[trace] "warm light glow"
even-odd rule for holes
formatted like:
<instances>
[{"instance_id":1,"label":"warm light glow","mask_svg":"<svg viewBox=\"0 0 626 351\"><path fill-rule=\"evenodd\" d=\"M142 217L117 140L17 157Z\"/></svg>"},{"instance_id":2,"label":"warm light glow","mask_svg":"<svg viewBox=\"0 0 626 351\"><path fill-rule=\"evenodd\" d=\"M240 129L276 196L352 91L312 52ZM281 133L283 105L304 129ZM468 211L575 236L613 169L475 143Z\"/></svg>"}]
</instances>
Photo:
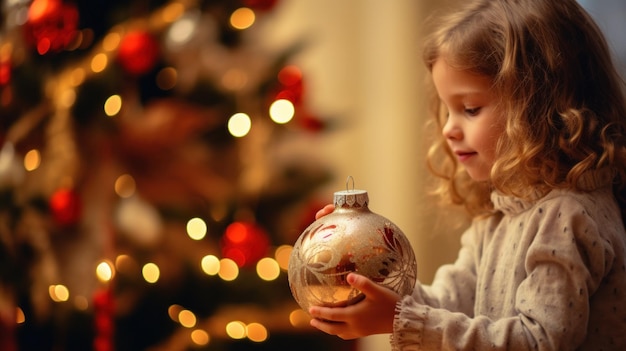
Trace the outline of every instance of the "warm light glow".
<instances>
[{"instance_id":1,"label":"warm light glow","mask_svg":"<svg viewBox=\"0 0 626 351\"><path fill-rule=\"evenodd\" d=\"M178 320L181 325L187 328L194 328L197 322L197 319L194 313L188 310L183 310L179 312L178 316Z\"/></svg>"},{"instance_id":2,"label":"warm light glow","mask_svg":"<svg viewBox=\"0 0 626 351\"><path fill-rule=\"evenodd\" d=\"M76 98L76 93L74 89L67 89L65 90L64 90L60 97L59 101L59 105L68 108L72 107L74 105Z\"/></svg>"},{"instance_id":3,"label":"warm light glow","mask_svg":"<svg viewBox=\"0 0 626 351\"><path fill-rule=\"evenodd\" d=\"M32 171L36 169L40 166L41 161L41 157L39 151L35 149L31 149L33 150L28 151L24 157L24 168L28 171Z\"/></svg>"},{"instance_id":4,"label":"warm light glow","mask_svg":"<svg viewBox=\"0 0 626 351\"><path fill-rule=\"evenodd\" d=\"M311 325L309 324L311 319L311 318L304 310L300 309L295 309L297 310L292 311L289 316L289 320L292 326L297 327L305 327Z\"/></svg>"},{"instance_id":5,"label":"warm light glow","mask_svg":"<svg viewBox=\"0 0 626 351\"><path fill-rule=\"evenodd\" d=\"M74 69L71 74L71 84L74 86L78 86L82 84L84 82L86 74L84 69L79 67Z\"/></svg>"},{"instance_id":6,"label":"warm light glow","mask_svg":"<svg viewBox=\"0 0 626 351\"><path fill-rule=\"evenodd\" d=\"M104 38L102 42L102 46L105 51L112 51L116 50L119 46L121 41L121 36L119 33L113 32L108 34L104 37Z\"/></svg>"},{"instance_id":7,"label":"warm light glow","mask_svg":"<svg viewBox=\"0 0 626 351\"><path fill-rule=\"evenodd\" d=\"M179 315L180 313L183 309L183 307L177 304L172 304L174 305L169 306L168 310L168 314L171 319L175 322L179 322Z\"/></svg>"},{"instance_id":8,"label":"warm light glow","mask_svg":"<svg viewBox=\"0 0 626 351\"><path fill-rule=\"evenodd\" d=\"M193 330L190 336L193 343L199 346L203 346L208 345L210 341L210 337L208 333L206 331L199 329L195 329L197 330Z\"/></svg>"},{"instance_id":9,"label":"warm light glow","mask_svg":"<svg viewBox=\"0 0 626 351\"><path fill-rule=\"evenodd\" d=\"M248 134L251 128L251 119L247 114L243 113L237 113L231 116L228 122L228 129L231 134L236 137L242 137Z\"/></svg>"},{"instance_id":10,"label":"warm light glow","mask_svg":"<svg viewBox=\"0 0 626 351\"><path fill-rule=\"evenodd\" d=\"M49 294L52 300L56 302L64 302L68 300L69 298L69 291L67 287L63 285L50 285L49 288Z\"/></svg>"},{"instance_id":11,"label":"warm light glow","mask_svg":"<svg viewBox=\"0 0 626 351\"><path fill-rule=\"evenodd\" d=\"M259 260L256 266L256 271L260 278L267 281L271 281L277 279L280 273L280 269L279 265L277 261L271 258L266 257Z\"/></svg>"},{"instance_id":12,"label":"warm light glow","mask_svg":"<svg viewBox=\"0 0 626 351\"><path fill-rule=\"evenodd\" d=\"M156 83L158 87L162 90L170 90L175 87L177 83L178 73L175 68L171 67L162 68L158 73L156 77Z\"/></svg>"},{"instance_id":13,"label":"warm light glow","mask_svg":"<svg viewBox=\"0 0 626 351\"><path fill-rule=\"evenodd\" d=\"M107 116L111 117L116 115L120 112L122 105L122 99L120 95L111 95L105 102L104 107L104 111Z\"/></svg>"},{"instance_id":14,"label":"warm light glow","mask_svg":"<svg viewBox=\"0 0 626 351\"><path fill-rule=\"evenodd\" d=\"M91 61L91 69L94 73L98 73L101 72L107 67L108 63L108 57L103 53L99 53L94 56Z\"/></svg>"},{"instance_id":15,"label":"warm light glow","mask_svg":"<svg viewBox=\"0 0 626 351\"><path fill-rule=\"evenodd\" d=\"M156 283L158 280L160 276L160 270L158 266L156 264L152 263L148 263L143 266L142 271L143 278L149 283Z\"/></svg>"},{"instance_id":16,"label":"warm light glow","mask_svg":"<svg viewBox=\"0 0 626 351\"><path fill-rule=\"evenodd\" d=\"M16 310L16 322L17 324L21 324L25 322L26 320L25 315L23 311L20 307L17 307Z\"/></svg>"},{"instance_id":17,"label":"warm light glow","mask_svg":"<svg viewBox=\"0 0 626 351\"><path fill-rule=\"evenodd\" d=\"M136 183L134 179L131 175L127 174L123 174L117 178L114 184L114 188L117 195L123 198L129 198L135 193L136 189Z\"/></svg>"},{"instance_id":18,"label":"warm light glow","mask_svg":"<svg viewBox=\"0 0 626 351\"><path fill-rule=\"evenodd\" d=\"M228 258L224 258L220 260L220 268L218 274L220 278L226 281L231 281L236 279L239 273L239 268L236 263L236 262Z\"/></svg>"},{"instance_id":19,"label":"warm light glow","mask_svg":"<svg viewBox=\"0 0 626 351\"><path fill-rule=\"evenodd\" d=\"M96 275L99 280L103 282L107 282L113 279L115 272L113 268L113 266L110 262L105 260L99 263L96 268Z\"/></svg>"},{"instance_id":20,"label":"warm light glow","mask_svg":"<svg viewBox=\"0 0 626 351\"><path fill-rule=\"evenodd\" d=\"M207 255L202 258L201 263L201 267L204 273L208 275L212 275L213 276L219 273L220 267L220 262L218 258L216 256L212 255Z\"/></svg>"},{"instance_id":21,"label":"warm light glow","mask_svg":"<svg viewBox=\"0 0 626 351\"><path fill-rule=\"evenodd\" d=\"M268 332L266 328L262 324L258 323L251 323L246 326L246 333L248 337L251 341L258 342L262 342L266 340L268 336Z\"/></svg>"},{"instance_id":22,"label":"warm light glow","mask_svg":"<svg viewBox=\"0 0 626 351\"><path fill-rule=\"evenodd\" d=\"M295 108L292 102L288 100L284 99L280 99L273 102L270 107L269 111L270 117L275 123L282 124L289 123L287 122L291 121L295 114Z\"/></svg>"},{"instance_id":23,"label":"warm light glow","mask_svg":"<svg viewBox=\"0 0 626 351\"><path fill-rule=\"evenodd\" d=\"M190 40L197 27L197 21L195 17L190 16L186 16L172 24L168 32L168 37L173 43L178 44L184 44Z\"/></svg>"},{"instance_id":24,"label":"warm light glow","mask_svg":"<svg viewBox=\"0 0 626 351\"><path fill-rule=\"evenodd\" d=\"M186 231L187 229L187 234L191 239L196 240L200 240L204 238L207 233L207 226L204 220L196 217L191 219L187 222Z\"/></svg>"},{"instance_id":25,"label":"warm light glow","mask_svg":"<svg viewBox=\"0 0 626 351\"><path fill-rule=\"evenodd\" d=\"M255 20L255 13L249 8L243 7L234 11L231 15L230 19L230 23L233 28L241 30L246 29L250 27L254 24Z\"/></svg>"},{"instance_id":26,"label":"warm light glow","mask_svg":"<svg viewBox=\"0 0 626 351\"><path fill-rule=\"evenodd\" d=\"M288 266L291 253L293 249L294 248L290 245L281 245L275 250L275 254L274 256L279 265L281 269L286 270L288 269Z\"/></svg>"},{"instance_id":27,"label":"warm light glow","mask_svg":"<svg viewBox=\"0 0 626 351\"><path fill-rule=\"evenodd\" d=\"M231 321L233 322L229 322L226 326L226 332L228 336L234 339L241 339L245 337L246 335L246 327L244 323L240 321Z\"/></svg>"},{"instance_id":28,"label":"warm light glow","mask_svg":"<svg viewBox=\"0 0 626 351\"><path fill-rule=\"evenodd\" d=\"M172 2L172 3L165 7L162 12L162 18L165 22L169 23L174 21L180 17L185 11L185 7L180 3L176 2Z\"/></svg>"}]
</instances>

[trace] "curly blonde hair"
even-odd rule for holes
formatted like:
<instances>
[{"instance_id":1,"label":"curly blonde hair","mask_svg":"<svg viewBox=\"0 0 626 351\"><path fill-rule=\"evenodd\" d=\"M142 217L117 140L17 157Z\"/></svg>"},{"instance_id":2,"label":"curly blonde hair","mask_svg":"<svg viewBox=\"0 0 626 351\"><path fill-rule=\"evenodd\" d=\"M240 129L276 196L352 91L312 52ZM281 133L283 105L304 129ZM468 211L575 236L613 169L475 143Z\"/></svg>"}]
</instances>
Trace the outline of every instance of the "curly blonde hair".
<instances>
[{"instance_id":1,"label":"curly blonde hair","mask_svg":"<svg viewBox=\"0 0 626 351\"><path fill-rule=\"evenodd\" d=\"M429 150L429 167L441 181L437 191L453 203L464 205L472 215L490 213L492 206L489 195L492 190L526 199L545 194L556 187L585 191L578 186L578 180L587 170L607 168L614 172L614 191L624 214L626 207L624 184L626 179L626 101L623 82L616 70L606 41L597 25L575 0L475 0L455 12L433 22L435 29L425 41L424 60L429 71L441 56L453 67L489 77L498 98L498 109L507 120L504 134L498 142L496 157L488 184L475 182L460 167L442 134ZM433 121L439 133L445 122L445 109L435 93L432 107Z\"/></svg>"}]
</instances>

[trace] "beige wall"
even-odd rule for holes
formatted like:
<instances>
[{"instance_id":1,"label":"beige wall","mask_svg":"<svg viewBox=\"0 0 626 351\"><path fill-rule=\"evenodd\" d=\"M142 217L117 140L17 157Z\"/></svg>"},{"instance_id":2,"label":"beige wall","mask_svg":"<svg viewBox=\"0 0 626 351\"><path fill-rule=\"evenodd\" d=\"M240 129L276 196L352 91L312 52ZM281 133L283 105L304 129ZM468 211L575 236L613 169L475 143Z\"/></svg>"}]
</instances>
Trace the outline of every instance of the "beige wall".
<instances>
[{"instance_id":1,"label":"beige wall","mask_svg":"<svg viewBox=\"0 0 626 351\"><path fill-rule=\"evenodd\" d=\"M333 165L337 178L326 191L332 200L332 192L343 189L346 177L351 174L355 178L356 188L368 190L372 210L392 220L409 236L417 256L420 281L430 282L437 266L453 260L456 255L458 236L449 234L444 223L454 222L454 217L447 217L436 210L432 199L426 195L424 154L426 150L422 130L426 108L424 84L427 77L421 61L420 44L422 25L426 17L440 1L397 0L386 2L374 0L284 0L269 30L277 45L284 45L303 37L310 38L308 49L296 58L307 78L306 85L310 88L307 103L321 115L339 116L345 127L313 141L324 159ZM381 351L389 348L387 335L367 338L362 342L363 350Z\"/></svg>"}]
</instances>

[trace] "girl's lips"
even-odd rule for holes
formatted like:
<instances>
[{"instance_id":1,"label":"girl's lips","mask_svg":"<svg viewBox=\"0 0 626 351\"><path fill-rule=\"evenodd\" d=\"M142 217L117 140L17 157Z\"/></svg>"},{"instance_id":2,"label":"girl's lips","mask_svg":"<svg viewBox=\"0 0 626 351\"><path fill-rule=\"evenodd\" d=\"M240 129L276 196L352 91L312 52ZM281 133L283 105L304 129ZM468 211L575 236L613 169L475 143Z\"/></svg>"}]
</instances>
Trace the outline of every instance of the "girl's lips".
<instances>
[{"instance_id":1,"label":"girl's lips","mask_svg":"<svg viewBox=\"0 0 626 351\"><path fill-rule=\"evenodd\" d=\"M466 161L473 156L476 155L476 152L456 152L457 157L459 161L460 162L464 162Z\"/></svg>"}]
</instances>

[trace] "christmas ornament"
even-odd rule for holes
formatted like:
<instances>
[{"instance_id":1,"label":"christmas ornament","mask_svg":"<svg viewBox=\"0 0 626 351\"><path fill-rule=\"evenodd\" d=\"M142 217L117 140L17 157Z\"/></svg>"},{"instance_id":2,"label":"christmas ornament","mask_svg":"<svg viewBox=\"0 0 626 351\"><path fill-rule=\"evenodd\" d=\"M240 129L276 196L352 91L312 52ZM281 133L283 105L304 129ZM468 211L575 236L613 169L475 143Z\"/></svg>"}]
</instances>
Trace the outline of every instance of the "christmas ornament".
<instances>
[{"instance_id":1,"label":"christmas ornament","mask_svg":"<svg viewBox=\"0 0 626 351\"><path fill-rule=\"evenodd\" d=\"M36 48L39 54L43 55L49 52L58 52L67 48L77 36L78 32L79 15L77 7L70 3L64 3L60 0L34 0L31 4L28 11L28 19L25 26L27 40L31 42Z\"/></svg>"},{"instance_id":2,"label":"christmas ornament","mask_svg":"<svg viewBox=\"0 0 626 351\"><path fill-rule=\"evenodd\" d=\"M155 67L158 60L160 51L159 44L155 38L148 32L138 30L130 32L124 36L120 44L117 59L120 64L126 72L135 75L142 75L147 73Z\"/></svg>"},{"instance_id":3,"label":"christmas ornament","mask_svg":"<svg viewBox=\"0 0 626 351\"><path fill-rule=\"evenodd\" d=\"M247 267L255 265L261 258L265 257L269 248L270 241L266 232L259 226L250 222L233 222L227 227L221 243L222 247L222 253L223 257L231 259L236 262L239 267Z\"/></svg>"},{"instance_id":4,"label":"christmas ornament","mask_svg":"<svg viewBox=\"0 0 626 351\"><path fill-rule=\"evenodd\" d=\"M53 193L49 201L49 207L55 223L61 226L68 226L76 224L80 219L82 212L82 203L80 197L73 189L61 188Z\"/></svg>"},{"instance_id":5,"label":"christmas ornament","mask_svg":"<svg viewBox=\"0 0 626 351\"><path fill-rule=\"evenodd\" d=\"M351 271L361 274L381 285L389 288L401 295L406 295L412 292L417 276L417 266L415 256L409 241L400 229L388 219L369 210L368 206L369 200L367 190L348 190L334 192L335 211L315 221L303 232L294 245L288 267L288 278L292 295L305 312L312 306L345 306L358 302L364 297L362 293L348 284L346 278Z\"/></svg>"}]
</instances>

